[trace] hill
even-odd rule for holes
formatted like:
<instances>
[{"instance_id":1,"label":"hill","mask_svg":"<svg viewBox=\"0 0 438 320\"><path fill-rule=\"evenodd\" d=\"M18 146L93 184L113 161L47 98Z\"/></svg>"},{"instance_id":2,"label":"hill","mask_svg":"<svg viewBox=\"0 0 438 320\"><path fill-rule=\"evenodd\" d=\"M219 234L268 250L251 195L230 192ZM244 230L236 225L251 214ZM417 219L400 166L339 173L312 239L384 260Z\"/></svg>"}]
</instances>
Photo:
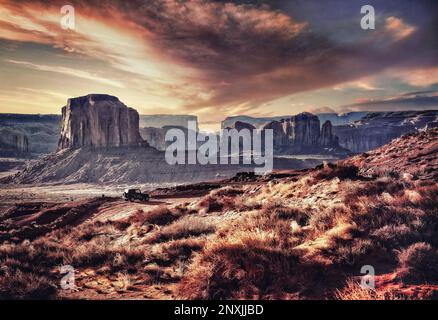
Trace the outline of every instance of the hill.
<instances>
[{"instance_id":1,"label":"hill","mask_svg":"<svg viewBox=\"0 0 438 320\"><path fill-rule=\"evenodd\" d=\"M259 178L231 179L215 185L195 185L161 191L152 198L162 205L126 203L117 199L92 199L77 206L57 204L51 208L13 208L2 215L0 227L3 240L9 233L18 237L0 245L0 298L68 298L211 299L434 299L438 293L438 187L436 176L429 171L436 165L436 137L438 129L432 130L402 137L379 149L332 165L324 165L312 170L289 172ZM61 276L57 267L66 264L74 266L77 276L75 290L61 290L56 288ZM374 288L361 288L363 266L375 273ZM178 197L185 191L186 201L171 201L172 197ZM20 237L32 231L33 240L23 241ZM18 226L11 223L14 219L29 232L17 230ZM64 223L75 217L72 227ZM190 197L190 189L197 192ZM380 170L371 171L378 165ZM58 214L54 220L51 213Z\"/></svg>"}]
</instances>

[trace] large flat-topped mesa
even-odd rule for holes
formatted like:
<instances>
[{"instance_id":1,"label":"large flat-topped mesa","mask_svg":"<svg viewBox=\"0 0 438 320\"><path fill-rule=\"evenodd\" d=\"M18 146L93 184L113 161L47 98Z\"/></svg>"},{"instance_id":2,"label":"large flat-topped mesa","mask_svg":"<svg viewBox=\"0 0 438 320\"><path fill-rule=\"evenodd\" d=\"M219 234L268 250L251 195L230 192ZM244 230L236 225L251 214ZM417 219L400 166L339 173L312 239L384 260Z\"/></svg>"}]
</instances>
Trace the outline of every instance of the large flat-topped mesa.
<instances>
[{"instance_id":1,"label":"large flat-topped mesa","mask_svg":"<svg viewBox=\"0 0 438 320\"><path fill-rule=\"evenodd\" d=\"M67 105L62 108L62 123L61 136L58 145L59 149L86 147L116 147L141 145L143 141L139 133L139 116L137 111L124 105L117 97L101 94L90 94L90 95L69 99Z\"/></svg>"}]
</instances>

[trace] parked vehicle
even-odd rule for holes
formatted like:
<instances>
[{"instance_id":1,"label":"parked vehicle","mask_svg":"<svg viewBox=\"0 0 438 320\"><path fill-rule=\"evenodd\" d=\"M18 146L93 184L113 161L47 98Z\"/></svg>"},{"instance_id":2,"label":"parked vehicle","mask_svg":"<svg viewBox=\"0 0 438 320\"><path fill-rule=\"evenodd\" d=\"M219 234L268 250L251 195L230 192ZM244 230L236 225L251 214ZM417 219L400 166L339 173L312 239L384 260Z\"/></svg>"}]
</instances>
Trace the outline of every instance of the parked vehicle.
<instances>
[{"instance_id":1,"label":"parked vehicle","mask_svg":"<svg viewBox=\"0 0 438 320\"><path fill-rule=\"evenodd\" d=\"M137 200L144 201L148 201L150 198L149 194L145 193L142 193L140 189L126 189L124 193L123 192L123 197L125 200L126 201L132 201Z\"/></svg>"}]
</instances>

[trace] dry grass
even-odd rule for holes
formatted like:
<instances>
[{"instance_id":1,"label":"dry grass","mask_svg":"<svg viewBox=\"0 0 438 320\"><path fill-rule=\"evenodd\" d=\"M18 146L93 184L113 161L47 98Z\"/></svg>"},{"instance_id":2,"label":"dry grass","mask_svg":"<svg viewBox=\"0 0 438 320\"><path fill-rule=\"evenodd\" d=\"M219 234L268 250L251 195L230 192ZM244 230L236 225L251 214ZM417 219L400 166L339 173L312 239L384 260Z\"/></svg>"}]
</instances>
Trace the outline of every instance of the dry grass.
<instances>
[{"instance_id":1,"label":"dry grass","mask_svg":"<svg viewBox=\"0 0 438 320\"><path fill-rule=\"evenodd\" d=\"M392 266L395 272L398 262L395 252L422 239L428 241L433 246L437 246L438 204L438 185L421 185L411 181L400 183L395 178L386 177L368 181L364 180L350 181L357 173L356 169L348 167L327 167L312 177L311 185L305 178L288 184L269 184L254 194L253 199L259 203L266 199L270 199L259 209L252 208L235 221L221 227L213 238L193 261L182 281L179 290L180 297L194 299L286 298L312 296L312 287L323 286L328 290L327 297L333 296L330 286L342 281L342 270L348 275L349 270L358 270L365 264ZM373 299L403 299L391 292L362 291L351 285L338 294L338 298ZM318 272L323 267L326 276L336 269L338 273L331 279L319 279ZM421 265L423 275L434 276L438 273L431 267L426 268L423 261ZM341 202L314 201L334 194ZM436 251L431 250L421 253L432 261ZM298 207L297 203L307 203L307 207ZM227 204L227 208L234 208L234 204ZM328 192L327 196L316 192Z\"/></svg>"},{"instance_id":2,"label":"dry grass","mask_svg":"<svg viewBox=\"0 0 438 320\"><path fill-rule=\"evenodd\" d=\"M421 284L435 281L437 272L438 224L438 185L410 179L401 181L389 175L375 179L366 179L358 176L355 167L328 165L295 181L277 180L258 186L248 186L244 189L232 187L215 190L195 203L169 207L162 206L147 212L139 211L128 219L115 222L87 222L74 227L65 227L30 242L0 245L0 294L0 298L16 298L55 297L60 275L49 272L61 265L69 264L81 270L90 268L108 278L115 279L121 292L135 286L136 278L144 284L176 283L178 298L199 299L285 299L310 298L367 299L404 299L394 292L362 289L356 283L346 281L358 273L362 265L369 264L388 273L399 273L397 280L407 284Z\"/></svg>"},{"instance_id":3,"label":"dry grass","mask_svg":"<svg viewBox=\"0 0 438 320\"><path fill-rule=\"evenodd\" d=\"M208 222L208 220L204 218L190 215L191 216L186 216L176 221L169 225L165 226L156 232L152 234L147 238L147 242L151 243L158 242L163 242L171 240L186 238L191 237L195 237L215 232L215 228L214 224Z\"/></svg>"},{"instance_id":4,"label":"dry grass","mask_svg":"<svg viewBox=\"0 0 438 320\"><path fill-rule=\"evenodd\" d=\"M321 169L317 171L312 174L313 181L314 183L318 181L325 180L330 180L334 178L338 178L341 180L350 179L354 179L358 178L358 171L359 171L357 167L352 165L346 165L326 163Z\"/></svg>"},{"instance_id":5,"label":"dry grass","mask_svg":"<svg viewBox=\"0 0 438 320\"><path fill-rule=\"evenodd\" d=\"M382 291L369 288L363 288L357 283L353 281L348 281L346 286L340 290L337 290L335 294L335 299L340 300L407 300L409 297L393 291L387 290Z\"/></svg>"},{"instance_id":6,"label":"dry grass","mask_svg":"<svg viewBox=\"0 0 438 320\"><path fill-rule=\"evenodd\" d=\"M158 207L145 213L141 209L133 216L128 219L128 223L137 223L142 225L145 224L166 225L178 219L180 215L178 211L174 209L172 210L164 205Z\"/></svg>"},{"instance_id":7,"label":"dry grass","mask_svg":"<svg viewBox=\"0 0 438 320\"><path fill-rule=\"evenodd\" d=\"M404 280L410 282L424 282L426 283L431 282L438 283L438 250L429 244L422 242L418 242L399 252L398 256L399 264L399 276Z\"/></svg>"}]
</instances>

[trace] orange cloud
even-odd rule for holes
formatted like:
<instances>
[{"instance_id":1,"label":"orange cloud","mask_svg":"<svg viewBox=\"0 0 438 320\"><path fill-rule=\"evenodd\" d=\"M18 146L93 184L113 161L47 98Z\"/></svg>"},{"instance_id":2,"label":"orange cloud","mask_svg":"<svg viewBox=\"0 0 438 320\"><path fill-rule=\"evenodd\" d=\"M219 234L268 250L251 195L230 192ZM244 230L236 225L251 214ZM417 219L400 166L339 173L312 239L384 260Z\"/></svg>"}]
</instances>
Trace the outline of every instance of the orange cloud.
<instances>
[{"instance_id":1,"label":"orange cloud","mask_svg":"<svg viewBox=\"0 0 438 320\"><path fill-rule=\"evenodd\" d=\"M416 31L415 27L405 23L402 19L395 17L391 16L391 17L386 18L384 27L386 34L390 35L393 39L395 41L399 41L409 37Z\"/></svg>"}]
</instances>

